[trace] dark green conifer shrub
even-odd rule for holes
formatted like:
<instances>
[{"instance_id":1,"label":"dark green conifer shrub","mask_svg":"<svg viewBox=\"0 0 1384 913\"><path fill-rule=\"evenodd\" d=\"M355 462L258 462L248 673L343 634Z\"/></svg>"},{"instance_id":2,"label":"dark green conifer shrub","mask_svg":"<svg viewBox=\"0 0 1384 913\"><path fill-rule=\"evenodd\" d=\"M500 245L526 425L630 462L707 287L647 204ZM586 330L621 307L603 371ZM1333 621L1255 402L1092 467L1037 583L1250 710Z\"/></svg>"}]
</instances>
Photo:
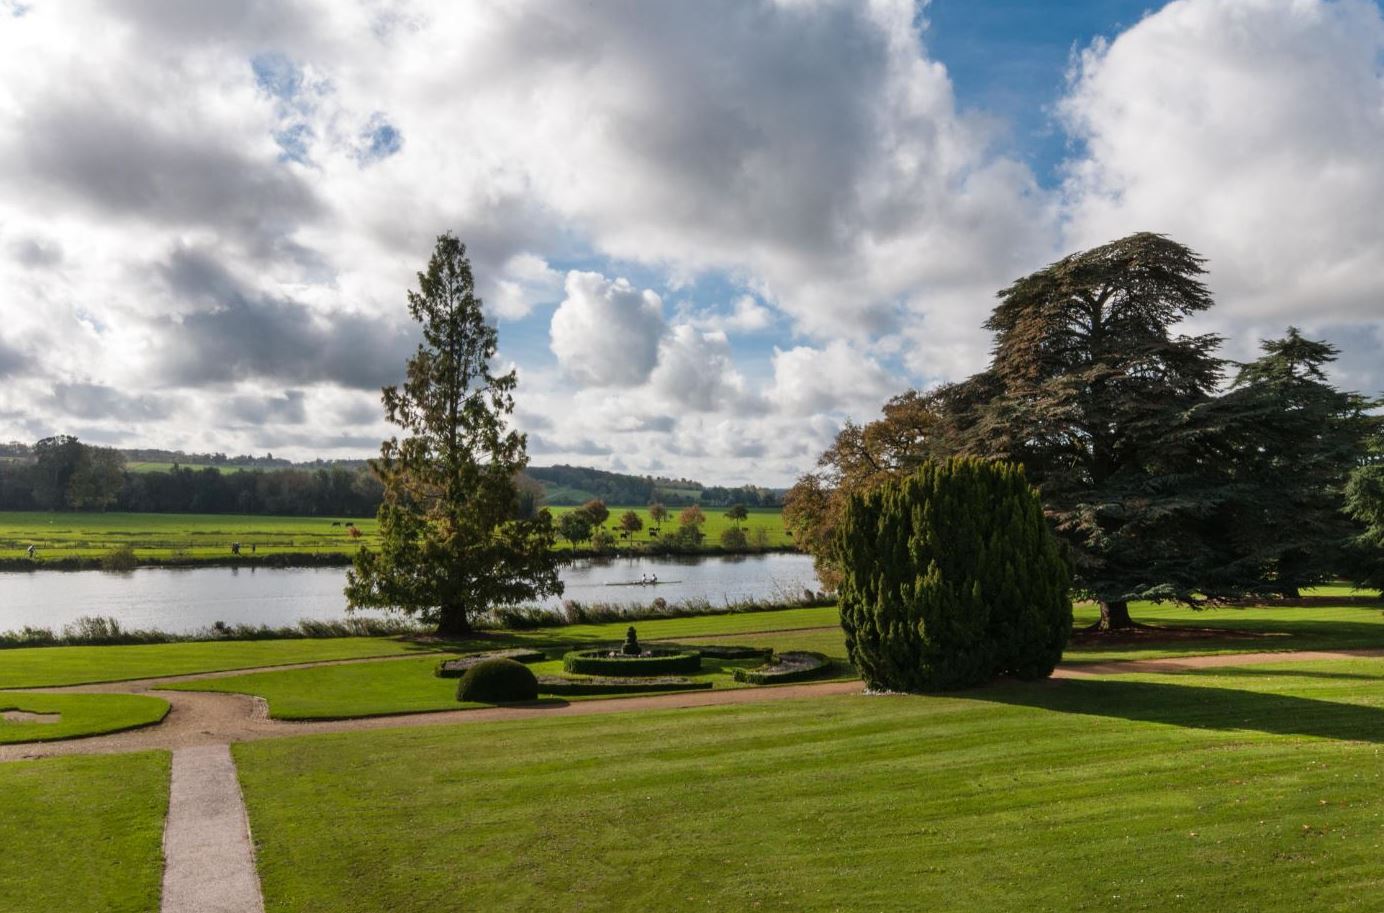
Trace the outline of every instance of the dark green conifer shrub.
<instances>
[{"instance_id":1,"label":"dark green conifer shrub","mask_svg":"<svg viewBox=\"0 0 1384 913\"><path fill-rule=\"evenodd\" d=\"M905 691L943 690L974 686L1002 674L1027 679L1048 676L1060 658L1072 626L1069 570L1046 523L1037 494L1028 484L1020 466L968 458L955 458L945 462L924 464L915 475L850 498L834 544L843 572L839 604L849 657L871 688Z\"/></svg>"},{"instance_id":2,"label":"dark green conifer shrub","mask_svg":"<svg viewBox=\"0 0 1384 913\"><path fill-rule=\"evenodd\" d=\"M520 662L506 658L496 658L480 662L468 669L459 681L457 695L458 701L469 702L498 703L532 701L538 697L538 682L533 672Z\"/></svg>"}]
</instances>

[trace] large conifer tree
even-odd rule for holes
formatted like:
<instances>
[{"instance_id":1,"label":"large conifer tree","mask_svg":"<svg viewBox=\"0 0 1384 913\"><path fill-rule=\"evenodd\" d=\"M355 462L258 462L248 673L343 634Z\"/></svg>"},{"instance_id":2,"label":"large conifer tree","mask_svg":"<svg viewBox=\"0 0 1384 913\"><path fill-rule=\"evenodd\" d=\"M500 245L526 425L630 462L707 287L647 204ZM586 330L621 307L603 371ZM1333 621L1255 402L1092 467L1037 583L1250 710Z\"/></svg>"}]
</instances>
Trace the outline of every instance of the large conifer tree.
<instances>
[{"instance_id":1,"label":"large conifer tree","mask_svg":"<svg viewBox=\"0 0 1384 913\"><path fill-rule=\"evenodd\" d=\"M1001 291L1001 302L985 326L997 335L990 375L998 385L999 394L979 405L961 450L1021 462L1040 489L1046 511L1069 548L1078 588L1101 604L1101 628L1131 627L1128 601L1140 598L1194 599L1206 594L1210 579L1235 589L1238 584L1217 571L1227 561L1214 524L1231 494L1219 454L1220 443L1205 409L1222 378L1223 364L1215 355L1219 337L1173 335L1175 324L1210 307L1213 299L1201 281L1203 260L1187 248L1160 235L1141 233L1065 258Z\"/></svg>"},{"instance_id":2,"label":"large conifer tree","mask_svg":"<svg viewBox=\"0 0 1384 913\"><path fill-rule=\"evenodd\" d=\"M1235 466L1236 501L1231 536L1243 567L1239 575L1262 574L1269 589L1283 596L1297 597L1301 588L1329 581L1343 570L1359 530L1344 511L1345 490L1350 474L1364 454L1372 420L1367 414L1368 403L1359 395L1338 390L1329 382L1324 369L1337 358L1337 350L1327 343L1306 338L1292 326L1282 339L1265 340L1261 358L1241 367L1231 390L1215 407L1232 446L1226 456Z\"/></svg>"},{"instance_id":3,"label":"large conifer tree","mask_svg":"<svg viewBox=\"0 0 1384 913\"><path fill-rule=\"evenodd\" d=\"M418 274L418 290L408 292L408 311L422 326L423 341L407 365L406 382L382 390L387 419L408 434L385 441L373 466L384 486L378 552L362 547L348 576L346 592L350 606L394 608L436 624L440 633L455 635L470 632L473 618L494 606L562 593L552 549L555 534L547 511L523 519L515 477L527 464L525 436L506 427L517 379L514 370L498 376L490 368L497 349L497 331L485 321L464 245L449 233L439 237L426 272Z\"/></svg>"}]
</instances>

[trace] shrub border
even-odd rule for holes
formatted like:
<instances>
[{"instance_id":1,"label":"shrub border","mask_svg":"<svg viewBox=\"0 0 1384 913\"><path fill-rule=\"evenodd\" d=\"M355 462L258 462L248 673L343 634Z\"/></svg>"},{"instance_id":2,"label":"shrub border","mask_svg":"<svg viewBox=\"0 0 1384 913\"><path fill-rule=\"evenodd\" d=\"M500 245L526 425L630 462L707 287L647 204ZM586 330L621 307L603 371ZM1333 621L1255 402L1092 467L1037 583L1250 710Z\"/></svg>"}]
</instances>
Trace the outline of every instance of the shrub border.
<instances>
[{"instance_id":1,"label":"shrub border","mask_svg":"<svg viewBox=\"0 0 1384 913\"><path fill-rule=\"evenodd\" d=\"M751 669L737 668L733 671L734 679L738 682L759 685L777 684L799 681L813 677L831 667L831 660L824 654L806 651L791 651L780 654L762 666ZM783 661L790 658L802 658L813 661L811 665L801 666L784 670L780 668Z\"/></svg>"},{"instance_id":2,"label":"shrub border","mask_svg":"<svg viewBox=\"0 0 1384 913\"><path fill-rule=\"evenodd\" d=\"M588 649L569 652L563 657L564 669L567 673L590 675L606 675L619 677L692 674L701 671L701 653L695 650L678 650L667 648L652 648L662 654L645 657L614 658L603 655L617 648Z\"/></svg>"},{"instance_id":3,"label":"shrub border","mask_svg":"<svg viewBox=\"0 0 1384 913\"><path fill-rule=\"evenodd\" d=\"M539 694L575 696L594 695L609 695L710 689L714 684L710 681L696 681L680 677L648 678L641 677L580 679L557 676L539 676Z\"/></svg>"}]
</instances>

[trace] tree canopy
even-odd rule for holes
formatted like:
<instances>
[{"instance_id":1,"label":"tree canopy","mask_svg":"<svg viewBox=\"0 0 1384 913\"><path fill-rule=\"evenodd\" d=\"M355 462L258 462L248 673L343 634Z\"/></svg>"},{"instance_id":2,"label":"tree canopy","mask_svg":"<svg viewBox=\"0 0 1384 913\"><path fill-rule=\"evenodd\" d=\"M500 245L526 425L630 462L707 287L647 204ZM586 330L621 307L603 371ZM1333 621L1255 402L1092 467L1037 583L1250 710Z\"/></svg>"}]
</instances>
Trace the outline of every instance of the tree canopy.
<instances>
[{"instance_id":1,"label":"tree canopy","mask_svg":"<svg viewBox=\"0 0 1384 913\"><path fill-rule=\"evenodd\" d=\"M469 633L474 618L495 606L562 593L552 549L554 532L548 512L522 518L515 478L527 463L525 435L508 428L517 374L495 374L490 366L497 349L497 330L486 322L464 246L452 234L440 236L425 273L418 273L418 290L408 292L408 312L422 326L422 343L408 361L404 385L384 388L382 398L388 420L407 433L383 442L379 459L372 463L385 489L379 512L380 550L362 548L355 557L346 590L350 606L394 608L436 623L441 634Z\"/></svg>"},{"instance_id":2,"label":"tree canopy","mask_svg":"<svg viewBox=\"0 0 1384 913\"><path fill-rule=\"evenodd\" d=\"M1178 324L1212 306L1200 256L1160 234L1141 233L1063 259L1005 288L986 326L996 338L989 368L962 382L894 398L880 419L862 426L848 423L819 461L818 469L800 479L785 501L785 518L799 545L813 553L828 586L840 580L841 567L831 544L848 497L906 476L923 460L968 455L1020 463L1039 490L1045 512L1072 563L1077 593L1100 602L1104 628L1132 626L1127 603L1136 599L1215 600L1262 592L1290 593L1342 568L1337 556L1352 534L1341 512L1345 478L1360 459L1362 432L1371 425L1360 397L1334 390L1322 370L1336 352L1291 330L1284 339L1266 342L1264 357L1239 369L1229 390L1224 389L1230 365L1218 356L1218 336L1177 334Z\"/></svg>"}]
</instances>

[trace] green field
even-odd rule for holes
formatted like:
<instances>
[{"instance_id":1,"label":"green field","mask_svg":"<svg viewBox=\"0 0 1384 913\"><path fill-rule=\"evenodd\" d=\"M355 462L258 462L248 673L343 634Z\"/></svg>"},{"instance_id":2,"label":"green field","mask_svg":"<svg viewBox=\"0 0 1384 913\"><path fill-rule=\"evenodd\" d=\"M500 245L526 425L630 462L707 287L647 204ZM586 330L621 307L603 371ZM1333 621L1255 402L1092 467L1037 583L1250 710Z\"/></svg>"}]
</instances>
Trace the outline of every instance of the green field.
<instances>
[{"instance_id":1,"label":"green field","mask_svg":"<svg viewBox=\"0 0 1384 913\"><path fill-rule=\"evenodd\" d=\"M140 560L230 558L232 543L241 543L241 555L269 556L288 553L351 554L362 544L374 544L377 528L375 518L123 513L0 512L0 558L22 558L30 544L36 547L39 560L98 557L117 547L130 546ZM792 545L777 509L753 510L741 525L754 537L754 530L765 529L768 547L780 548ZM626 508L613 508L606 525L617 537L617 546L654 543L647 508L638 508L647 528L627 540L619 538L614 526ZM721 532L732 524L720 509L706 511L705 544L718 546ZM354 539L345 525L350 520L363 534ZM665 534L676 530L676 515L663 525ZM577 508L551 508L555 516ZM565 540L558 543L561 551L572 548Z\"/></svg>"},{"instance_id":2,"label":"green field","mask_svg":"<svg viewBox=\"0 0 1384 913\"><path fill-rule=\"evenodd\" d=\"M1377 910L1384 879L1378 860L1384 833L1384 682L1378 662L1338 662L1222 673L1003 685L951 697L840 697L778 704L275 740L235 746L269 910L430 911L441 909L611 911L735 909L773 911L1096 911L1213 909L1223 911ZM322 827L323 820L352 821L351 827Z\"/></svg>"},{"instance_id":3,"label":"green field","mask_svg":"<svg viewBox=\"0 0 1384 913\"><path fill-rule=\"evenodd\" d=\"M373 541L376 525L374 518L323 518L185 514L0 512L0 558L22 557L29 545L35 545L39 560L67 557L95 557L121 546L131 546L140 559L230 557L232 544L239 542L246 557L254 545L256 555L283 553L353 553L361 541ZM348 519L355 523L364 535L362 540L353 539L344 525Z\"/></svg>"},{"instance_id":4,"label":"green field","mask_svg":"<svg viewBox=\"0 0 1384 913\"><path fill-rule=\"evenodd\" d=\"M169 755L160 752L101 757L71 757L0 765L0 909L12 913L147 913L159 909L162 862L161 842L168 799Z\"/></svg>"},{"instance_id":5,"label":"green field","mask_svg":"<svg viewBox=\"0 0 1384 913\"><path fill-rule=\"evenodd\" d=\"M8 710L39 714L58 714L60 718L53 722L8 721L0 715L0 744L36 741L59 740L119 731L152 724L162 720L169 710L168 702L158 697L129 694L50 694L15 692L0 692L0 714Z\"/></svg>"},{"instance_id":6,"label":"green field","mask_svg":"<svg viewBox=\"0 0 1384 913\"><path fill-rule=\"evenodd\" d=\"M138 679L148 677L204 673L285 664L396 655L436 649L432 645L393 638L346 637L342 638L247 641L225 641L111 646L29 647L0 650L0 688L31 688Z\"/></svg>"},{"instance_id":7,"label":"green field","mask_svg":"<svg viewBox=\"0 0 1384 913\"><path fill-rule=\"evenodd\" d=\"M616 536L618 546L628 543L651 543L659 541L653 534L653 522L646 507L625 507L608 506L610 515L603 527ZM754 543L756 530L763 529L767 537L764 543L770 548L781 548L791 546L793 541L783 524L781 508L751 508L747 519L739 524L750 537L750 541ZM736 524L725 516L726 508L706 508L702 509L707 520L702 528L706 545L718 545L723 531ZM618 527L619 519L628 510L634 510L644 523L644 529L627 539L622 538ZM663 522L661 535L665 536L677 531L680 508L669 508L669 517ZM554 518L581 508L575 507L551 507ZM571 548L565 540L560 543L563 548Z\"/></svg>"}]
</instances>

